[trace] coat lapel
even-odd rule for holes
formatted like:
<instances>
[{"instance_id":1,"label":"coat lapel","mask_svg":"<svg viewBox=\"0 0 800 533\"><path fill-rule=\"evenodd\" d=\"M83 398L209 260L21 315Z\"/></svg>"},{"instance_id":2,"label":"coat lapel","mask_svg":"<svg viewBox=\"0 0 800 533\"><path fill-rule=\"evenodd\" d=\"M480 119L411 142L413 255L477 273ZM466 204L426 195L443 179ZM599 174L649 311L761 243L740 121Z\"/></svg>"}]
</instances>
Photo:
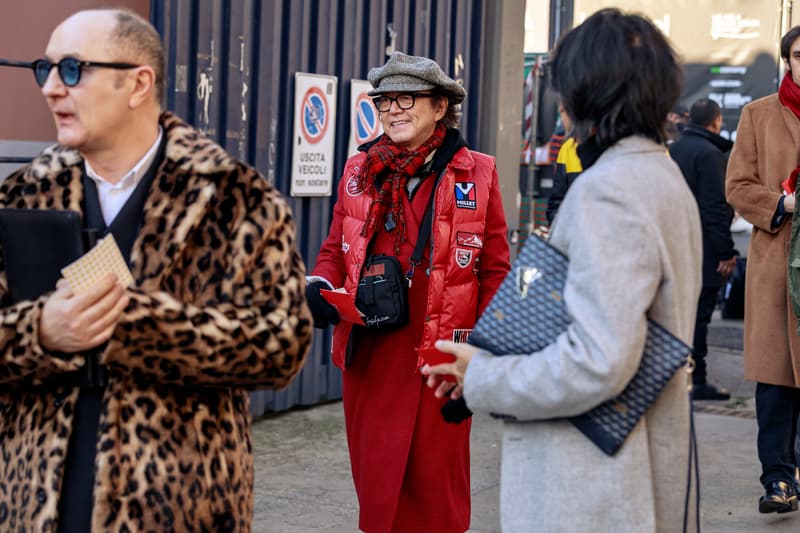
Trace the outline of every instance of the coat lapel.
<instances>
[{"instance_id":1,"label":"coat lapel","mask_svg":"<svg viewBox=\"0 0 800 533\"><path fill-rule=\"evenodd\" d=\"M138 286L145 290L158 290L163 279L170 274L175 262L179 258L205 214L209 203L216 194L216 185L205 180L204 176L192 175L177 176L169 174L166 170L169 160L161 163L145 205L143 223L131 252L131 272Z\"/></svg>"},{"instance_id":2,"label":"coat lapel","mask_svg":"<svg viewBox=\"0 0 800 533\"><path fill-rule=\"evenodd\" d=\"M408 196L404 193L402 196L403 207L406 224L406 241L413 246L416 242L419 231L419 226L423 213L419 208L422 195L426 195L425 180L418 185L420 189L416 191L413 200L409 200Z\"/></svg>"},{"instance_id":3,"label":"coat lapel","mask_svg":"<svg viewBox=\"0 0 800 533\"><path fill-rule=\"evenodd\" d=\"M791 145L796 146L800 145L800 119L787 107L782 104L780 104L782 118L792 140Z\"/></svg>"},{"instance_id":4,"label":"coat lapel","mask_svg":"<svg viewBox=\"0 0 800 533\"><path fill-rule=\"evenodd\" d=\"M158 290L163 279L169 275L209 209L209 203L216 198L218 178L236 170L236 162L220 147L173 115L164 112L161 120L167 139L164 161L160 163L145 205L143 223L131 252L131 271L139 286L144 290Z\"/></svg>"},{"instance_id":5,"label":"coat lapel","mask_svg":"<svg viewBox=\"0 0 800 533\"><path fill-rule=\"evenodd\" d=\"M69 150L57 145L53 145L45 150L33 160L30 166L25 169L20 191L10 191L10 197L17 198L6 205L9 207L39 209L64 209L76 211L82 215L83 188L81 179L83 172L83 158L77 151Z\"/></svg>"}]
</instances>

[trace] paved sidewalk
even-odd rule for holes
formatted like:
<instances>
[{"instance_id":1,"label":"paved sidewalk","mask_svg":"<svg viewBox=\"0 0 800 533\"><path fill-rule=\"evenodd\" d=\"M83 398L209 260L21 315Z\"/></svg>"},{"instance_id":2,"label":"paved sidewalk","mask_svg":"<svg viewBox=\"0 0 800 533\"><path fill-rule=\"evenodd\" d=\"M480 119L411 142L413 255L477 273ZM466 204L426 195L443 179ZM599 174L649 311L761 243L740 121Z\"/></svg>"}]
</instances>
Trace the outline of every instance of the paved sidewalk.
<instances>
[{"instance_id":1,"label":"paved sidewalk","mask_svg":"<svg viewBox=\"0 0 800 533\"><path fill-rule=\"evenodd\" d=\"M259 533L351 533L357 531L357 504L350 475L341 403L333 403L271 416L254 424L254 450L256 466L256 487L253 531ZM800 532L800 512L783 515L761 515L756 511L761 489L758 479L760 469L756 454L756 424L753 413L753 384L742 380L742 358L740 350L713 346L708 357L709 376L712 380L730 389L733 395L731 402L704 402L697 405L696 421L700 450L703 531L710 533ZM479 414L474 421L472 435L472 473L473 495L472 533L499 532L498 501L501 422ZM712 326L727 328L730 342L717 344L735 344L741 329L736 322L715 321Z\"/></svg>"}]
</instances>

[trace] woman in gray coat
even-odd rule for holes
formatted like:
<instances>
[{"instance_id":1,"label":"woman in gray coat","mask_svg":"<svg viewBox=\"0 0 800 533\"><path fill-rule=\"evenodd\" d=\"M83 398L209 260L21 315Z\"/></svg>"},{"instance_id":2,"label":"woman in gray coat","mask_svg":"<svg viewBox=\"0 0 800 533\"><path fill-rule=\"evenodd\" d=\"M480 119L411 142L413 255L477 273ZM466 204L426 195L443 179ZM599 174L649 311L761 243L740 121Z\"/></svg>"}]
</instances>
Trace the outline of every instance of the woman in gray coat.
<instances>
[{"instance_id":1,"label":"woman in gray coat","mask_svg":"<svg viewBox=\"0 0 800 533\"><path fill-rule=\"evenodd\" d=\"M501 480L501 517L503 532L609 531L670 532L683 528L689 442L689 398L686 372L678 371L614 457L607 456L563 417L581 414L618 395L635 374L643 351L649 317L688 344L692 341L696 303L701 287L702 242L696 202L664 145L664 119L680 95L682 75L674 53L661 33L645 18L608 9L595 13L561 40L550 63L553 84L575 124L579 154L585 170L569 191L554 222L550 242L570 258L563 299L574 322L552 344L537 353L496 357L468 345L439 341L436 348L457 356L455 363L422 368L439 395L463 396L470 410L512 415L522 422L505 423ZM457 386L439 380L442 374L455 375Z\"/></svg>"}]
</instances>

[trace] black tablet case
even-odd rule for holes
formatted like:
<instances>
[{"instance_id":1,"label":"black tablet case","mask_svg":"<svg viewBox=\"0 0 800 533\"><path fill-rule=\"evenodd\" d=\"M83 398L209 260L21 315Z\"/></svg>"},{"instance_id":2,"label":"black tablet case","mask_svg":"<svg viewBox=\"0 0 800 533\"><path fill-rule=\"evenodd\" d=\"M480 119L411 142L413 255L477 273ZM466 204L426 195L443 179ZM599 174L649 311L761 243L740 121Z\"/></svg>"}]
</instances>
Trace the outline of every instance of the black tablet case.
<instances>
[{"instance_id":1,"label":"black tablet case","mask_svg":"<svg viewBox=\"0 0 800 533\"><path fill-rule=\"evenodd\" d=\"M80 257L84 251L81 220L78 212L67 210L43 209L22 209L0 208L0 241L10 297L13 302L35 299L47 292L54 290L57 281L61 276L61 269Z\"/></svg>"}]
</instances>

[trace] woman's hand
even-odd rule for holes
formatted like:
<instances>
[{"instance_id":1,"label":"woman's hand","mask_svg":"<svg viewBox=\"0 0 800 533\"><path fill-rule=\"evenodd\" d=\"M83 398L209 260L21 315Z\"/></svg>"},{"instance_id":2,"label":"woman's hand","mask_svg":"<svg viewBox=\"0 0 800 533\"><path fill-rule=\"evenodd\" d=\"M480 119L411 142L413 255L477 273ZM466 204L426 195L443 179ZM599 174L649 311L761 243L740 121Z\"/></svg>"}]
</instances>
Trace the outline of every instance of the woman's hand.
<instances>
[{"instance_id":1,"label":"woman's hand","mask_svg":"<svg viewBox=\"0 0 800 533\"><path fill-rule=\"evenodd\" d=\"M421 373L427 377L427 386L435 390L435 397L440 398L447 396L454 400L462 397L464 377L468 366L473 356L482 350L465 343L455 343L450 341L440 340L435 343L436 350L454 355L457 359L450 363L446 363L433 366L426 364L421 369ZM445 375L453 376L456 381L455 386L452 382L442 379Z\"/></svg>"}]
</instances>

